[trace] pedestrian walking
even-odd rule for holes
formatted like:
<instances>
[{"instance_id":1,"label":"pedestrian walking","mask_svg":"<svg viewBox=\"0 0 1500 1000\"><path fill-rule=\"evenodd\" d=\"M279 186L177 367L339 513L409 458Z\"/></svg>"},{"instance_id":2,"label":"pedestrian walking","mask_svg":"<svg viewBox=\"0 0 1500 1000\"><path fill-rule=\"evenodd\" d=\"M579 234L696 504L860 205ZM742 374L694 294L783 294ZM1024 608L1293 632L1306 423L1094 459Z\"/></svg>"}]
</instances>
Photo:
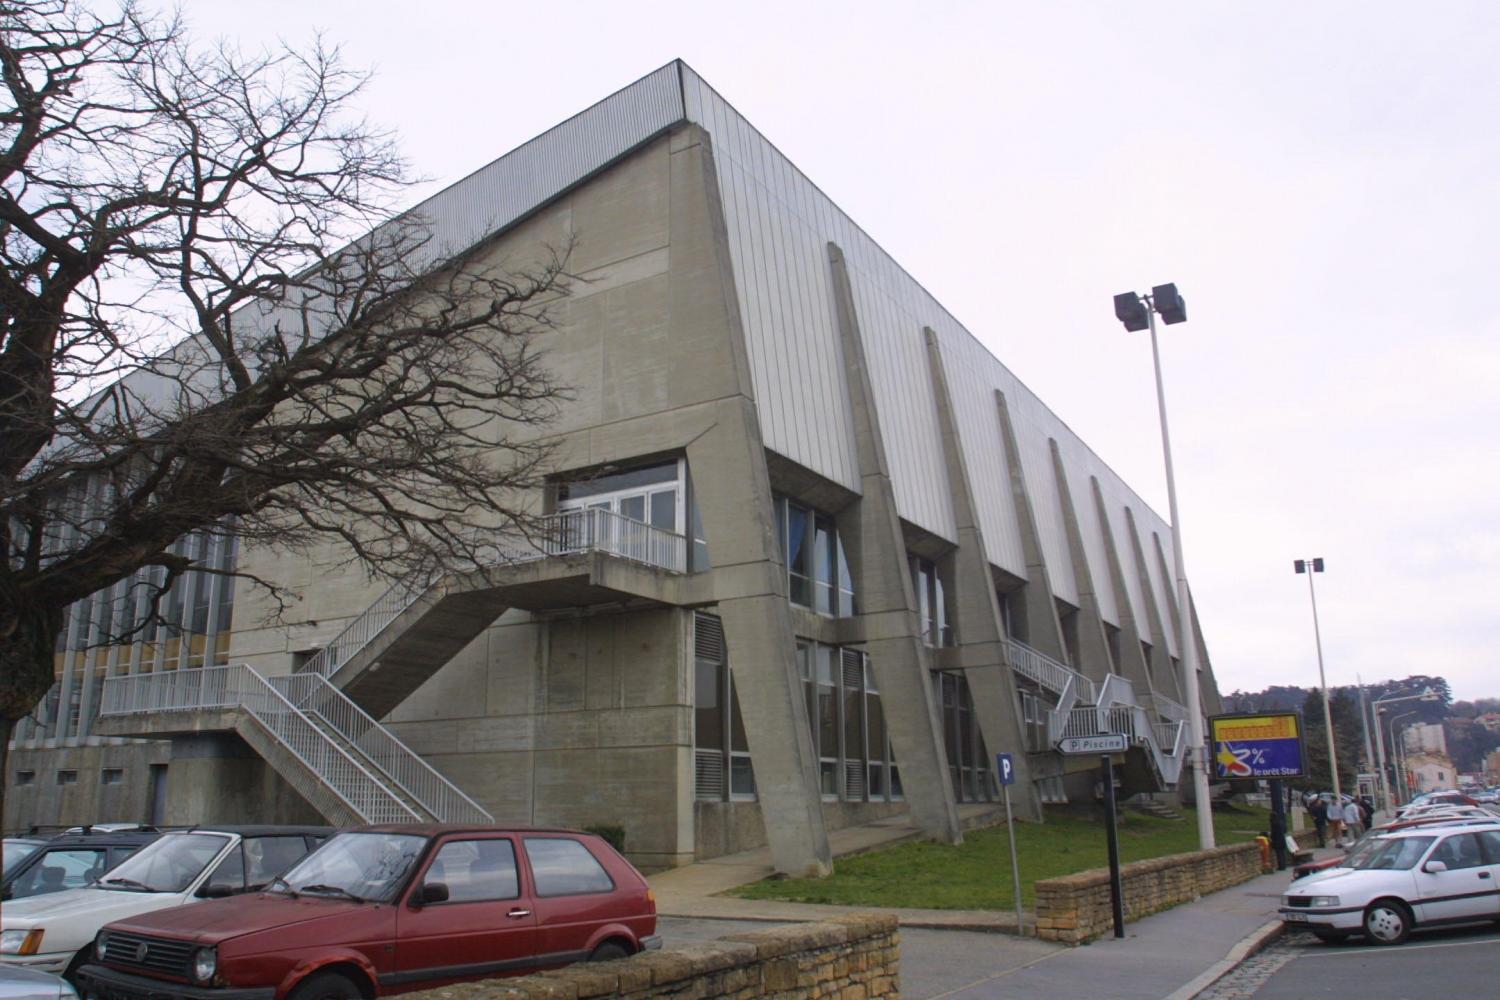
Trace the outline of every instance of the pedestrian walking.
<instances>
[{"instance_id":1,"label":"pedestrian walking","mask_svg":"<svg viewBox=\"0 0 1500 1000\"><path fill-rule=\"evenodd\" d=\"M1350 845L1359 837L1363 830L1361 810L1355 801L1351 799L1343 808L1343 819Z\"/></svg>"},{"instance_id":2,"label":"pedestrian walking","mask_svg":"<svg viewBox=\"0 0 1500 1000\"><path fill-rule=\"evenodd\" d=\"M1327 801L1326 810L1329 832L1334 846L1342 845L1343 831L1343 814L1341 804L1336 801Z\"/></svg>"},{"instance_id":3,"label":"pedestrian walking","mask_svg":"<svg viewBox=\"0 0 1500 1000\"><path fill-rule=\"evenodd\" d=\"M1314 796L1310 801L1307 808L1314 824L1317 838L1318 847L1324 847L1328 826L1328 812L1326 803L1319 797Z\"/></svg>"}]
</instances>

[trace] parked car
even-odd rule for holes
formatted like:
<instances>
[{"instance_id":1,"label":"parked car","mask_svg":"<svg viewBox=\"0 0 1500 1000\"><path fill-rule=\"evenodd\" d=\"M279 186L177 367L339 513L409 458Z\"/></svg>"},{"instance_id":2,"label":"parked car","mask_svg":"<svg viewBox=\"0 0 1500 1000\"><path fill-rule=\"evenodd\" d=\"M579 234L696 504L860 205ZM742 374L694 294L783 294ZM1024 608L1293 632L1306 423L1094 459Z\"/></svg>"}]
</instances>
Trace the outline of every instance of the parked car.
<instances>
[{"instance_id":1,"label":"parked car","mask_svg":"<svg viewBox=\"0 0 1500 1000\"><path fill-rule=\"evenodd\" d=\"M101 930L95 946L96 962L84 965L78 975L88 994L108 999L148 996L155 1000L356 1000L476 978L521 974L587 959L606 960L658 947L654 896L641 874L600 836L568 830L432 825L370 826L340 833L260 893L117 920Z\"/></svg>"},{"instance_id":2,"label":"parked car","mask_svg":"<svg viewBox=\"0 0 1500 1000\"><path fill-rule=\"evenodd\" d=\"M126 831L100 827L86 827L44 841L13 867L7 867L0 885L0 900L16 900L83 887L93 882L138 850L162 835L153 827L131 826Z\"/></svg>"},{"instance_id":3,"label":"parked car","mask_svg":"<svg viewBox=\"0 0 1500 1000\"><path fill-rule=\"evenodd\" d=\"M77 1000L77 994L72 985L59 976L30 969L12 966L0 966L0 1000Z\"/></svg>"},{"instance_id":4,"label":"parked car","mask_svg":"<svg viewBox=\"0 0 1500 1000\"><path fill-rule=\"evenodd\" d=\"M1430 815L1412 819L1398 820L1373 828L1365 833L1342 854L1298 864L1293 867L1293 881L1321 872L1339 868L1350 867L1379 837L1397 831L1421 827L1471 825L1485 825L1500 822L1500 818L1486 815L1466 815L1457 808L1449 812Z\"/></svg>"},{"instance_id":5,"label":"parked car","mask_svg":"<svg viewBox=\"0 0 1500 1000\"><path fill-rule=\"evenodd\" d=\"M333 832L325 827L217 826L165 833L139 850L91 886L6 903L0 910L0 963L29 967L63 975L71 981L80 966L91 956L94 936L103 925L115 919L173 907L204 898L229 895L259 888L301 859Z\"/></svg>"},{"instance_id":6,"label":"parked car","mask_svg":"<svg viewBox=\"0 0 1500 1000\"><path fill-rule=\"evenodd\" d=\"M46 843L46 837L19 836L17 837L5 837L0 845L0 873L7 878L12 869Z\"/></svg>"},{"instance_id":7,"label":"parked car","mask_svg":"<svg viewBox=\"0 0 1500 1000\"><path fill-rule=\"evenodd\" d=\"M1387 945L1403 943L1415 927L1500 919L1500 824L1476 828L1416 828L1379 836L1349 867L1316 874L1293 883L1283 897L1279 912L1286 927L1306 929L1327 943L1360 933L1373 944Z\"/></svg>"}]
</instances>

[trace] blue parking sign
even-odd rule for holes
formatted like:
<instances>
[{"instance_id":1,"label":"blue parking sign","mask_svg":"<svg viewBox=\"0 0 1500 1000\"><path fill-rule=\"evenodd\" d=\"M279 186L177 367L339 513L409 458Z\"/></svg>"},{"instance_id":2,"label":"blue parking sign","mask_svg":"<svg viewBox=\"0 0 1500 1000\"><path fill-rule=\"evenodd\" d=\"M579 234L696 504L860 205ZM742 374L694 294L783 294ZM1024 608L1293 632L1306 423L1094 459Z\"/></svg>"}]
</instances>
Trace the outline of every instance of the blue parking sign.
<instances>
[{"instance_id":1,"label":"blue parking sign","mask_svg":"<svg viewBox=\"0 0 1500 1000\"><path fill-rule=\"evenodd\" d=\"M996 753L996 759L1000 785L1012 785L1015 781L1013 757L1008 753Z\"/></svg>"}]
</instances>

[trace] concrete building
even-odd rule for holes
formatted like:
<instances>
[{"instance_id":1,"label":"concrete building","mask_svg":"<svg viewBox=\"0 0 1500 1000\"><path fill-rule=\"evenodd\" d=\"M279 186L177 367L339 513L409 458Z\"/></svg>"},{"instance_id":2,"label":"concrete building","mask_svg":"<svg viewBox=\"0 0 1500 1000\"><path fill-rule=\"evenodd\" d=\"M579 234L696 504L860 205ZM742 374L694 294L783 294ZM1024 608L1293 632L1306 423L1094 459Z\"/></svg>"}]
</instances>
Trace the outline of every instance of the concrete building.
<instances>
[{"instance_id":1,"label":"concrete building","mask_svg":"<svg viewBox=\"0 0 1500 1000\"><path fill-rule=\"evenodd\" d=\"M13 741L4 825L132 819L384 820L414 817L625 827L627 853L643 867L664 867L766 844L782 872L827 871L829 829L905 812L936 840L961 839L961 806L995 800L994 752L1015 754L1021 815L1039 818L1041 802L1093 796L1095 757L1065 758L1051 749L1062 736L1125 731L1131 740L1118 774L1127 792L1176 792L1185 752L1177 619L1169 527L974 337L690 68L674 61L481 169L423 204L443 246L523 264L547 247L577 242L570 268L588 279L560 304L545 347L554 375L577 396L542 434L558 447L550 488L532 500L550 526L497 569L385 588L329 550L309 559L184 539L183 550L296 587L303 624L270 629L256 593L190 574L167 609L178 626L133 647L90 649L91 609L76 609L59 653L59 684ZM1204 708L1221 706L1195 620Z\"/></svg>"}]
</instances>

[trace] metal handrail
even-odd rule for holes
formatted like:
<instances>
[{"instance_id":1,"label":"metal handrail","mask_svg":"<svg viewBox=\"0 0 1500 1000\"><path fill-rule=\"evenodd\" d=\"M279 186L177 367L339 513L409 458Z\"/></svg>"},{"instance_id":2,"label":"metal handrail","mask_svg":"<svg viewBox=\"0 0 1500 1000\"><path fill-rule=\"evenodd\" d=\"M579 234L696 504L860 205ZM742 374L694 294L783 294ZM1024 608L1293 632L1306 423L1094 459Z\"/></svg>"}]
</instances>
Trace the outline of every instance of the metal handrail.
<instances>
[{"instance_id":1,"label":"metal handrail","mask_svg":"<svg viewBox=\"0 0 1500 1000\"><path fill-rule=\"evenodd\" d=\"M106 678L101 696L100 716L150 712L231 708L244 710L289 753L320 778L328 790L364 822L404 822L422 818L324 732L254 669L244 664L231 666L192 668Z\"/></svg>"},{"instance_id":2,"label":"metal handrail","mask_svg":"<svg viewBox=\"0 0 1500 1000\"><path fill-rule=\"evenodd\" d=\"M560 512L540 519L534 533L502 535L481 547L492 557L484 568L527 563L551 557L594 551L600 551L673 572L685 572L687 561L686 537L601 508ZM299 672L331 676L359 650L369 643L431 588L441 575L423 571L396 582L347 625L329 644L297 668Z\"/></svg>"},{"instance_id":3,"label":"metal handrail","mask_svg":"<svg viewBox=\"0 0 1500 1000\"><path fill-rule=\"evenodd\" d=\"M300 673L269 678L268 682L283 693L301 712L321 720L340 738L345 740L418 805L439 821L453 823L494 823L493 816L444 777L390 731L370 716L341 690L319 675Z\"/></svg>"},{"instance_id":4,"label":"metal handrail","mask_svg":"<svg viewBox=\"0 0 1500 1000\"><path fill-rule=\"evenodd\" d=\"M1021 641L1012 638L1007 640L1012 669L1045 689L1061 695L1071 682L1080 699L1091 703L1096 701L1093 682L1084 675Z\"/></svg>"}]
</instances>

